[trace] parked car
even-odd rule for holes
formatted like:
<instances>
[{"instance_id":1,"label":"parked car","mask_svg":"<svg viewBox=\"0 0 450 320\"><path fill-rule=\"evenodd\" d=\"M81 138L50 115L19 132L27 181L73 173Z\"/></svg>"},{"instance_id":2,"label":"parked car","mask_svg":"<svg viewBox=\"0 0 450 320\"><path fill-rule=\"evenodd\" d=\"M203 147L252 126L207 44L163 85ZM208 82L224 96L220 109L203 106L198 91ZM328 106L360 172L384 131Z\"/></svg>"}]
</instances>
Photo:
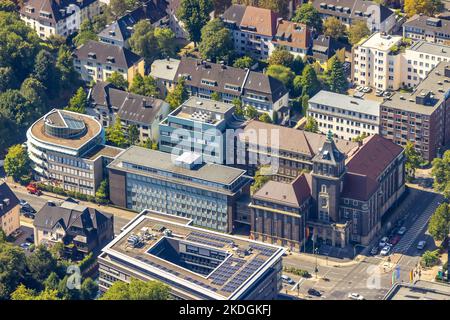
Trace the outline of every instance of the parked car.
<instances>
[{"instance_id":1,"label":"parked car","mask_svg":"<svg viewBox=\"0 0 450 320\"><path fill-rule=\"evenodd\" d=\"M400 235L396 235L390 239L390 243L391 245L395 245L401 240L401 236Z\"/></svg>"},{"instance_id":2,"label":"parked car","mask_svg":"<svg viewBox=\"0 0 450 320\"><path fill-rule=\"evenodd\" d=\"M378 249L380 249L376 246L373 246L370 252L371 255L377 255L378 253Z\"/></svg>"},{"instance_id":3,"label":"parked car","mask_svg":"<svg viewBox=\"0 0 450 320\"><path fill-rule=\"evenodd\" d=\"M419 241L418 245L417 243L417 248L418 250L422 250L424 249L426 245L426 241L422 240L423 241Z\"/></svg>"},{"instance_id":4,"label":"parked car","mask_svg":"<svg viewBox=\"0 0 450 320\"><path fill-rule=\"evenodd\" d=\"M318 290L312 288L308 289L308 291L307 291L309 295L318 297L322 297L320 296L322 295Z\"/></svg>"},{"instance_id":5,"label":"parked car","mask_svg":"<svg viewBox=\"0 0 450 320\"><path fill-rule=\"evenodd\" d=\"M365 300L363 296L357 293L349 293L348 296L348 298L355 300Z\"/></svg>"},{"instance_id":6,"label":"parked car","mask_svg":"<svg viewBox=\"0 0 450 320\"><path fill-rule=\"evenodd\" d=\"M19 205L22 207L30 205L28 203L28 202L22 199L19 200Z\"/></svg>"},{"instance_id":7,"label":"parked car","mask_svg":"<svg viewBox=\"0 0 450 320\"><path fill-rule=\"evenodd\" d=\"M388 243L389 239L388 237L384 237L380 240L379 245L379 247L385 247Z\"/></svg>"},{"instance_id":8,"label":"parked car","mask_svg":"<svg viewBox=\"0 0 450 320\"><path fill-rule=\"evenodd\" d=\"M367 93L371 92L373 90L369 87L364 87L362 91L362 92Z\"/></svg>"},{"instance_id":9,"label":"parked car","mask_svg":"<svg viewBox=\"0 0 450 320\"><path fill-rule=\"evenodd\" d=\"M362 86L358 86L356 89L356 91L361 92L363 91L364 87Z\"/></svg>"},{"instance_id":10,"label":"parked car","mask_svg":"<svg viewBox=\"0 0 450 320\"><path fill-rule=\"evenodd\" d=\"M25 250L28 250L30 248L31 244L32 243L26 242L21 244L20 243L20 247Z\"/></svg>"},{"instance_id":11,"label":"parked car","mask_svg":"<svg viewBox=\"0 0 450 320\"><path fill-rule=\"evenodd\" d=\"M397 232L398 235L404 235L406 231L406 226L405 228L404 226L400 228Z\"/></svg>"},{"instance_id":12,"label":"parked car","mask_svg":"<svg viewBox=\"0 0 450 320\"><path fill-rule=\"evenodd\" d=\"M390 245L386 245L386 247L385 245L381 251L380 250L380 255L385 256L386 256L390 253L392 246Z\"/></svg>"},{"instance_id":13,"label":"parked car","mask_svg":"<svg viewBox=\"0 0 450 320\"><path fill-rule=\"evenodd\" d=\"M379 97L383 96L384 91L380 89L377 89L375 95Z\"/></svg>"},{"instance_id":14,"label":"parked car","mask_svg":"<svg viewBox=\"0 0 450 320\"><path fill-rule=\"evenodd\" d=\"M296 283L289 277L285 275L282 275L281 277L283 282L288 283L286 284L290 284L292 285Z\"/></svg>"}]
</instances>

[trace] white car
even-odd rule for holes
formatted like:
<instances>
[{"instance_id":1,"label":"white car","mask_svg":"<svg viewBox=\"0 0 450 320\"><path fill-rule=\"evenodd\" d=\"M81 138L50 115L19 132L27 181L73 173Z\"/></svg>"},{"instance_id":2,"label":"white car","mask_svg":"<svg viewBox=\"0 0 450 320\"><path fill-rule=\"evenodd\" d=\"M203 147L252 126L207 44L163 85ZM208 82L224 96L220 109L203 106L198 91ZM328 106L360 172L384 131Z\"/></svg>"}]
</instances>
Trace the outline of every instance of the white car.
<instances>
[{"instance_id":1,"label":"white car","mask_svg":"<svg viewBox=\"0 0 450 320\"><path fill-rule=\"evenodd\" d=\"M380 240L379 245L379 247L385 247L388 243L389 239L388 237L384 237Z\"/></svg>"},{"instance_id":2,"label":"white car","mask_svg":"<svg viewBox=\"0 0 450 320\"><path fill-rule=\"evenodd\" d=\"M406 231L406 226L405 228L404 226L400 228L397 232L398 235L404 235Z\"/></svg>"},{"instance_id":3,"label":"white car","mask_svg":"<svg viewBox=\"0 0 450 320\"><path fill-rule=\"evenodd\" d=\"M364 87L362 91L365 93L368 93L372 91L373 90L369 87Z\"/></svg>"},{"instance_id":4,"label":"white car","mask_svg":"<svg viewBox=\"0 0 450 320\"><path fill-rule=\"evenodd\" d=\"M417 244L417 248L418 250L422 250L424 249L426 245L426 241L419 241L418 246Z\"/></svg>"},{"instance_id":5,"label":"white car","mask_svg":"<svg viewBox=\"0 0 450 320\"><path fill-rule=\"evenodd\" d=\"M386 245L386 247L385 245L381 251L380 250L380 255L385 256L387 256L391 250L391 246L390 245Z\"/></svg>"},{"instance_id":6,"label":"white car","mask_svg":"<svg viewBox=\"0 0 450 320\"><path fill-rule=\"evenodd\" d=\"M348 296L349 299L358 300L365 300L363 296L357 293L349 293Z\"/></svg>"},{"instance_id":7,"label":"white car","mask_svg":"<svg viewBox=\"0 0 450 320\"><path fill-rule=\"evenodd\" d=\"M30 204L26 203L28 202L22 199L19 200L19 205L22 207L27 206Z\"/></svg>"},{"instance_id":8,"label":"white car","mask_svg":"<svg viewBox=\"0 0 450 320\"><path fill-rule=\"evenodd\" d=\"M356 89L356 91L360 92L365 88L362 86L358 86Z\"/></svg>"}]
</instances>

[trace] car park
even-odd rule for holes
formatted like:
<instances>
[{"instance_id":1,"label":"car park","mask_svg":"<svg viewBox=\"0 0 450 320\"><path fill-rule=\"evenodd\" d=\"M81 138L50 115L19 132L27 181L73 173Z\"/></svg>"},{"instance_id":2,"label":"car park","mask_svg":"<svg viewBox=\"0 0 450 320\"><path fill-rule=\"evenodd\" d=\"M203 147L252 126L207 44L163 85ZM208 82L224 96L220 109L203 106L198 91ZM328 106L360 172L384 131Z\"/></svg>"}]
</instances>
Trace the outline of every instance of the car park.
<instances>
[{"instance_id":1,"label":"car park","mask_svg":"<svg viewBox=\"0 0 450 320\"><path fill-rule=\"evenodd\" d=\"M379 245L379 247L385 247L388 243L389 239L388 237L384 237L380 240Z\"/></svg>"},{"instance_id":2,"label":"car park","mask_svg":"<svg viewBox=\"0 0 450 320\"><path fill-rule=\"evenodd\" d=\"M285 275L282 275L281 277L283 282L288 283L286 284L290 284L292 285L296 283L289 277Z\"/></svg>"},{"instance_id":3,"label":"car park","mask_svg":"<svg viewBox=\"0 0 450 320\"><path fill-rule=\"evenodd\" d=\"M390 252L392 247L391 245L387 245L385 246L384 246L380 252L380 255L385 256L387 256Z\"/></svg>"},{"instance_id":4,"label":"car park","mask_svg":"<svg viewBox=\"0 0 450 320\"><path fill-rule=\"evenodd\" d=\"M404 226L400 228L397 232L398 235L404 235L406 231L406 226L405 228Z\"/></svg>"},{"instance_id":5,"label":"car park","mask_svg":"<svg viewBox=\"0 0 450 320\"><path fill-rule=\"evenodd\" d=\"M422 240L423 241L419 241L419 243L417 245L417 249L419 250L423 250L426 246L426 241Z\"/></svg>"},{"instance_id":6,"label":"car park","mask_svg":"<svg viewBox=\"0 0 450 320\"><path fill-rule=\"evenodd\" d=\"M349 293L348 296L349 299L356 300L365 300L363 296L357 293Z\"/></svg>"},{"instance_id":7,"label":"car park","mask_svg":"<svg viewBox=\"0 0 450 320\"><path fill-rule=\"evenodd\" d=\"M313 288L309 288L311 289L307 289L309 290L307 291L309 295L319 297L321 297L322 294L317 290Z\"/></svg>"}]
</instances>

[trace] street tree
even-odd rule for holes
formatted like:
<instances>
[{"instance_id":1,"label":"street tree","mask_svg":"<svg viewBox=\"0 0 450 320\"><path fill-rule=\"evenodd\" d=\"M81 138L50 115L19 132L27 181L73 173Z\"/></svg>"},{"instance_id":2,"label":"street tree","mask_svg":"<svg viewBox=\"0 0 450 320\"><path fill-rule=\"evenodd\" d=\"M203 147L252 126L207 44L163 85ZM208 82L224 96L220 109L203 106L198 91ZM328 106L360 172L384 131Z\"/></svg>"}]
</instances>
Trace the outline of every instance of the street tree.
<instances>
[{"instance_id":1,"label":"street tree","mask_svg":"<svg viewBox=\"0 0 450 320\"><path fill-rule=\"evenodd\" d=\"M434 178L434 188L437 192L441 192L448 199L450 199L450 150L446 150L442 158L437 158L433 159L432 164L432 175Z\"/></svg>"},{"instance_id":2,"label":"street tree","mask_svg":"<svg viewBox=\"0 0 450 320\"><path fill-rule=\"evenodd\" d=\"M448 235L450 231L450 209L448 203L441 203L431 217L429 223L428 227L428 231L431 235L435 241L443 241Z\"/></svg>"},{"instance_id":3,"label":"street tree","mask_svg":"<svg viewBox=\"0 0 450 320\"><path fill-rule=\"evenodd\" d=\"M419 168L420 165L423 161L423 159L420 152L416 150L413 143L409 141L408 141L405 147L405 152L406 160L405 167L407 174L408 178L414 178L416 169Z\"/></svg>"},{"instance_id":4,"label":"street tree","mask_svg":"<svg viewBox=\"0 0 450 320\"><path fill-rule=\"evenodd\" d=\"M22 146L18 144L19 145L14 145L9 148L4 161L4 168L7 176L11 177L16 181L20 181L21 178L29 174L31 169L31 163L26 150Z\"/></svg>"}]
</instances>

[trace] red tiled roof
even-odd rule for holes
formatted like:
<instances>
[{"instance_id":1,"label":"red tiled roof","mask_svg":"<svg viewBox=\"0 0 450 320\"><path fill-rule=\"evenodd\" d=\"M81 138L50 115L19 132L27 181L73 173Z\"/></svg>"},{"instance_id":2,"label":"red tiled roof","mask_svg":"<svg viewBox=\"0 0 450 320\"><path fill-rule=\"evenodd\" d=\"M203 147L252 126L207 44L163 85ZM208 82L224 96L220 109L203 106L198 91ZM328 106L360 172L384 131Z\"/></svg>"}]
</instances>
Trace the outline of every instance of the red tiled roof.
<instances>
[{"instance_id":1,"label":"red tiled roof","mask_svg":"<svg viewBox=\"0 0 450 320\"><path fill-rule=\"evenodd\" d=\"M277 21L278 17L277 13L270 11L272 10L248 6L247 6L240 25L242 27L255 27L256 29L255 33L267 36L273 36L276 32Z\"/></svg>"}]
</instances>

